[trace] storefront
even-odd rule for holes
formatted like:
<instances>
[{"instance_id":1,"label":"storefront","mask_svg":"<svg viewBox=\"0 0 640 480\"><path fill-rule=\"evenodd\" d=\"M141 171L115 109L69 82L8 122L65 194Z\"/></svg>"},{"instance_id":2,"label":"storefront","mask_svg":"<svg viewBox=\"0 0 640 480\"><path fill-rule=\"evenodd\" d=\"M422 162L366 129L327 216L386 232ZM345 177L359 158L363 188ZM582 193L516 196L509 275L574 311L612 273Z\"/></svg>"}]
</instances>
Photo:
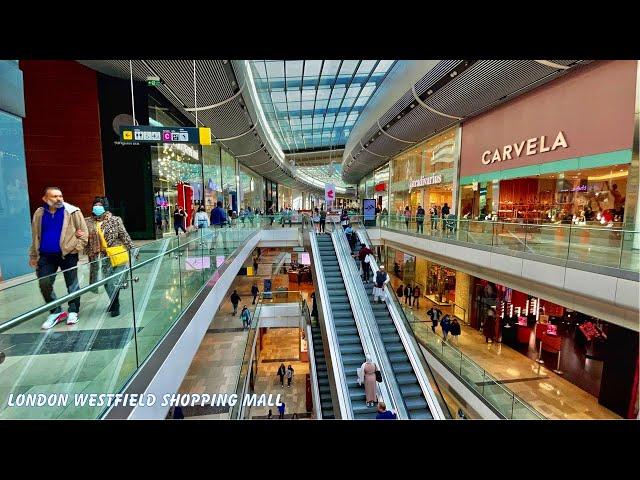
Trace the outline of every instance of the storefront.
<instances>
[{"instance_id":1,"label":"storefront","mask_svg":"<svg viewBox=\"0 0 640 480\"><path fill-rule=\"evenodd\" d=\"M264 183L261 176L255 173L245 166L240 165L240 177L241 207L245 210L248 206L253 210L259 211L264 209L264 200L265 196L264 189Z\"/></svg>"},{"instance_id":2,"label":"storefront","mask_svg":"<svg viewBox=\"0 0 640 480\"><path fill-rule=\"evenodd\" d=\"M626 199L630 190L637 191L637 175L630 175L631 168L637 61L598 61L513 100L487 113L463 123L460 165L460 201L459 210L463 218L528 223L562 223L586 226L622 227L627 225L625 211L637 208Z\"/></svg>"},{"instance_id":3,"label":"storefront","mask_svg":"<svg viewBox=\"0 0 640 480\"><path fill-rule=\"evenodd\" d=\"M419 205L427 210L432 206L442 207L446 203L454 214L454 197L456 190L456 180L457 174L456 167L459 149L459 133L456 127L434 137L400 154L390 162L390 189L389 193L390 213L400 214L408 205L413 215Z\"/></svg>"}]
</instances>

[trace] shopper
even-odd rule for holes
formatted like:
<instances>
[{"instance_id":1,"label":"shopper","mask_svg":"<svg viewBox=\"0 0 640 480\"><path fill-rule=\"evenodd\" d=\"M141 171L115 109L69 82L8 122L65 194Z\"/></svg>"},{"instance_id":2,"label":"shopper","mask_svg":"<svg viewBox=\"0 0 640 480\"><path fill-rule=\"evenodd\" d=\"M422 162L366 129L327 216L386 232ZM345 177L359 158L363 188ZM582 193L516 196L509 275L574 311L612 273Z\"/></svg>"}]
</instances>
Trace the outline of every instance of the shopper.
<instances>
[{"instance_id":1,"label":"shopper","mask_svg":"<svg viewBox=\"0 0 640 480\"><path fill-rule=\"evenodd\" d=\"M361 248L358 254L358 257L361 263L363 273L363 277L364 283L369 283L369 272L370 268L369 263L369 255L374 253L364 244L362 244Z\"/></svg>"},{"instance_id":2,"label":"shopper","mask_svg":"<svg viewBox=\"0 0 640 480\"><path fill-rule=\"evenodd\" d=\"M404 212L403 212L406 228L408 232L409 229L409 224L411 215L410 208L409 206L406 206Z\"/></svg>"},{"instance_id":3,"label":"shopper","mask_svg":"<svg viewBox=\"0 0 640 480\"><path fill-rule=\"evenodd\" d=\"M375 372L378 370L376 365L372 361L371 357L368 354L365 361L357 371L359 385L364 385L365 389L366 403L366 407L373 407L377 399L376 392L376 376Z\"/></svg>"},{"instance_id":4,"label":"shopper","mask_svg":"<svg viewBox=\"0 0 640 480\"><path fill-rule=\"evenodd\" d=\"M355 241L353 230L351 226L347 224L347 225L343 227L348 242L350 246L351 251L353 250Z\"/></svg>"},{"instance_id":5,"label":"shopper","mask_svg":"<svg viewBox=\"0 0 640 480\"><path fill-rule=\"evenodd\" d=\"M294 372L292 365L289 365L287 369L286 375L287 381L287 387L290 388L291 388L291 383L293 378Z\"/></svg>"},{"instance_id":6,"label":"shopper","mask_svg":"<svg viewBox=\"0 0 640 480\"><path fill-rule=\"evenodd\" d=\"M394 412L386 410L386 404L383 402L379 402L377 408L377 412L376 419L384 419L393 420L397 419L397 415Z\"/></svg>"},{"instance_id":7,"label":"shopper","mask_svg":"<svg viewBox=\"0 0 640 480\"><path fill-rule=\"evenodd\" d=\"M440 310L434 306L432 306L427 312L427 316L431 319L432 325L432 329L433 333L436 333L436 327L438 326L439 320L442 314L441 310Z\"/></svg>"},{"instance_id":8,"label":"shopper","mask_svg":"<svg viewBox=\"0 0 640 480\"><path fill-rule=\"evenodd\" d=\"M316 296L315 291L311 293L312 305L311 317L313 317L317 322L318 316L318 312L316 300Z\"/></svg>"},{"instance_id":9,"label":"shopper","mask_svg":"<svg viewBox=\"0 0 640 480\"><path fill-rule=\"evenodd\" d=\"M416 220L417 228L416 233L424 233L424 222L425 212L424 207L423 209L419 204L416 213Z\"/></svg>"},{"instance_id":10,"label":"shopper","mask_svg":"<svg viewBox=\"0 0 640 480\"><path fill-rule=\"evenodd\" d=\"M451 334L455 340L456 344L458 344L458 338L461 333L461 327L457 319L458 318L453 317L450 327L450 332Z\"/></svg>"},{"instance_id":11,"label":"shopper","mask_svg":"<svg viewBox=\"0 0 640 480\"><path fill-rule=\"evenodd\" d=\"M404 291L404 285L402 284L400 284L396 290L396 294L399 299L400 299L403 297Z\"/></svg>"},{"instance_id":12,"label":"shopper","mask_svg":"<svg viewBox=\"0 0 640 480\"><path fill-rule=\"evenodd\" d=\"M259 294L259 290L256 284L254 283L251 290L251 293L253 297L253 301L252 304L256 304L257 295Z\"/></svg>"},{"instance_id":13,"label":"shopper","mask_svg":"<svg viewBox=\"0 0 640 480\"><path fill-rule=\"evenodd\" d=\"M258 257L254 257L253 262L253 275L257 275L258 267L259 266L258 261Z\"/></svg>"},{"instance_id":14,"label":"shopper","mask_svg":"<svg viewBox=\"0 0 640 480\"><path fill-rule=\"evenodd\" d=\"M129 256L135 247L125 227L121 218L106 211L101 201L95 201L92 209L92 216L85 219L88 231L88 242L85 248L85 252L89 258L95 258L97 263L99 262L105 278L117 275L105 283L105 289L109 298L108 310L113 318L120 315L119 291L123 278L123 272L129 265Z\"/></svg>"},{"instance_id":15,"label":"shopper","mask_svg":"<svg viewBox=\"0 0 640 480\"><path fill-rule=\"evenodd\" d=\"M274 221L275 214L273 205L271 206L270 206L267 212L270 219L270 226L272 226Z\"/></svg>"},{"instance_id":16,"label":"shopper","mask_svg":"<svg viewBox=\"0 0 640 480\"><path fill-rule=\"evenodd\" d=\"M349 223L349 219L348 214L346 209L343 209L340 218L341 225L344 231L345 228L346 230L346 228Z\"/></svg>"},{"instance_id":17,"label":"shopper","mask_svg":"<svg viewBox=\"0 0 640 480\"><path fill-rule=\"evenodd\" d=\"M444 231L445 227L445 220L449 214L450 213L450 209L447 203L444 203L444 205L441 210L442 224L442 228Z\"/></svg>"},{"instance_id":18,"label":"shopper","mask_svg":"<svg viewBox=\"0 0 640 480\"><path fill-rule=\"evenodd\" d=\"M177 237L179 234L179 230L182 230L185 235L186 233L185 224L187 215L184 209L178 205L176 205L174 211L173 217L174 221L174 228Z\"/></svg>"},{"instance_id":19,"label":"shopper","mask_svg":"<svg viewBox=\"0 0 640 480\"><path fill-rule=\"evenodd\" d=\"M286 373L286 369L284 364L282 362L277 372L277 375L280 379L281 387L285 388L284 387L284 380Z\"/></svg>"},{"instance_id":20,"label":"shopper","mask_svg":"<svg viewBox=\"0 0 640 480\"><path fill-rule=\"evenodd\" d=\"M438 210L435 204L432 204L429 210L429 214L431 219L431 230L435 230L437 229L438 221Z\"/></svg>"},{"instance_id":21,"label":"shopper","mask_svg":"<svg viewBox=\"0 0 640 480\"><path fill-rule=\"evenodd\" d=\"M386 284L390 281L390 277L385 271L383 265L380 265L378 271L375 276L375 282L373 290L373 301L375 302L377 297L377 302L380 303L386 302L386 296L384 288Z\"/></svg>"},{"instance_id":22,"label":"shopper","mask_svg":"<svg viewBox=\"0 0 640 480\"><path fill-rule=\"evenodd\" d=\"M323 207L322 207L320 211L319 218L320 218L319 225L319 233L326 233L325 231L326 217L326 212Z\"/></svg>"},{"instance_id":23,"label":"shopper","mask_svg":"<svg viewBox=\"0 0 640 480\"><path fill-rule=\"evenodd\" d=\"M36 275L39 279L39 287L45 303L53 302L57 298L53 290L56 273L59 268L63 271L67 292L71 294L79 289L77 274L77 267L79 253L83 251L88 241L88 232L86 223L80 209L63 201L63 192L57 187L47 187L42 198L44 205L39 207L34 213L32 221L32 241L29 251L29 263L31 267L36 268ZM50 310L50 314L42 325L42 329L48 329L65 320L68 325L77 324L80 304L80 296L69 301L69 312L62 312L62 307L58 306Z\"/></svg>"},{"instance_id":24,"label":"shopper","mask_svg":"<svg viewBox=\"0 0 640 480\"><path fill-rule=\"evenodd\" d=\"M493 340L495 333L495 313L490 307L487 311L485 319L483 326L483 334L485 338L486 343L488 343L490 339Z\"/></svg>"},{"instance_id":25,"label":"shopper","mask_svg":"<svg viewBox=\"0 0 640 480\"><path fill-rule=\"evenodd\" d=\"M216 206L211 212L210 217L210 225L216 227L220 228L226 224L228 220L227 218L227 214L222 206L222 201L217 201Z\"/></svg>"},{"instance_id":26,"label":"shopper","mask_svg":"<svg viewBox=\"0 0 640 480\"><path fill-rule=\"evenodd\" d=\"M450 331L450 324L451 326L450 318L448 314L445 314L441 321L441 327L444 341L448 340L447 339L448 334Z\"/></svg>"},{"instance_id":27,"label":"shopper","mask_svg":"<svg viewBox=\"0 0 640 480\"><path fill-rule=\"evenodd\" d=\"M208 227L209 227L210 223L209 222L209 217L206 212L204 205L201 205L198 209L198 211L195 216L195 222L198 229L204 229Z\"/></svg>"},{"instance_id":28,"label":"shopper","mask_svg":"<svg viewBox=\"0 0 640 480\"><path fill-rule=\"evenodd\" d=\"M279 417L279 419L284 419L285 409L286 407L284 401L280 401L282 402L278 405Z\"/></svg>"},{"instance_id":29,"label":"shopper","mask_svg":"<svg viewBox=\"0 0 640 480\"><path fill-rule=\"evenodd\" d=\"M413 289L410 284L407 284L404 290L405 304L406 306L407 304L411 308L412 297L413 293Z\"/></svg>"},{"instance_id":30,"label":"shopper","mask_svg":"<svg viewBox=\"0 0 640 480\"><path fill-rule=\"evenodd\" d=\"M235 289L230 297L231 302L233 306L233 313L232 315L236 316L238 304L241 299L241 298Z\"/></svg>"},{"instance_id":31,"label":"shopper","mask_svg":"<svg viewBox=\"0 0 640 480\"><path fill-rule=\"evenodd\" d=\"M380 226L388 226L388 220L389 214L387 209L386 207L382 209L382 211L380 215Z\"/></svg>"},{"instance_id":32,"label":"shopper","mask_svg":"<svg viewBox=\"0 0 640 480\"><path fill-rule=\"evenodd\" d=\"M421 294L421 290L417 283L415 285L412 292L413 298L413 306L415 306L417 310L418 308L419 310L419 301Z\"/></svg>"},{"instance_id":33,"label":"shopper","mask_svg":"<svg viewBox=\"0 0 640 480\"><path fill-rule=\"evenodd\" d=\"M243 324L243 328L249 328L250 324L251 314L249 310L246 305L244 305L240 315Z\"/></svg>"}]
</instances>

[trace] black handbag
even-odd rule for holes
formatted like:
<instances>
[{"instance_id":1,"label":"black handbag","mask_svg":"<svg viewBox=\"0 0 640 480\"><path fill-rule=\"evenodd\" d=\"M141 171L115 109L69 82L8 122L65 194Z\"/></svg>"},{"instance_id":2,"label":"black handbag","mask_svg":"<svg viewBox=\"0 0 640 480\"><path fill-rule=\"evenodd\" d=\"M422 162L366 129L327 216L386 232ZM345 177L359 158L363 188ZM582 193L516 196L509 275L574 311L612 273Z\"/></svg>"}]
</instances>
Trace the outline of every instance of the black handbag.
<instances>
[{"instance_id":1,"label":"black handbag","mask_svg":"<svg viewBox=\"0 0 640 480\"><path fill-rule=\"evenodd\" d=\"M375 371L376 381L380 383L382 382L382 377L380 369Z\"/></svg>"}]
</instances>

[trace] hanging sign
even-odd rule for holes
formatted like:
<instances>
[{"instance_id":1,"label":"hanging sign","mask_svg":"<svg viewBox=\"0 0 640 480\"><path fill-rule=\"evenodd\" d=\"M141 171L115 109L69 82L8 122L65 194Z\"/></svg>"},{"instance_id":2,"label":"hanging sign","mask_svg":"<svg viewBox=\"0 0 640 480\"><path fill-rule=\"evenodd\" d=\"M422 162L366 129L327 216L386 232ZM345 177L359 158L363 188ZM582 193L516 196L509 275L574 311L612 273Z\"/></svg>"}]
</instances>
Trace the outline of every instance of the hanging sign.
<instances>
[{"instance_id":1,"label":"hanging sign","mask_svg":"<svg viewBox=\"0 0 640 480\"><path fill-rule=\"evenodd\" d=\"M120 126L120 134L121 140L124 144L131 143L169 143L190 144L211 145L211 132L210 128L200 127L166 127L144 126Z\"/></svg>"},{"instance_id":2,"label":"hanging sign","mask_svg":"<svg viewBox=\"0 0 640 480\"><path fill-rule=\"evenodd\" d=\"M335 185L330 183L326 183L325 186L325 202L327 206L332 205L333 205L335 198Z\"/></svg>"}]
</instances>

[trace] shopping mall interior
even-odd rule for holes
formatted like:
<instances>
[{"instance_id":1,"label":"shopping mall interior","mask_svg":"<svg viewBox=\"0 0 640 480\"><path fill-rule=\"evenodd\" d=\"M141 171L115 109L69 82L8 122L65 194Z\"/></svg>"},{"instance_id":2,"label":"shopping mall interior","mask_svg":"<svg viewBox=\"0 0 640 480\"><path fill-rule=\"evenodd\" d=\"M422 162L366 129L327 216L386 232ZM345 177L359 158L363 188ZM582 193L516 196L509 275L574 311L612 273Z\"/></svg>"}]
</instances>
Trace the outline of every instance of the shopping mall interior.
<instances>
[{"instance_id":1,"label":"shopping mall interior","mask_svg":"<svg viewBox=\"0 0 640 480\"><path fill-rule=\"evenodd\" d=\"M0 345L0 420L353 420L618 420L639 418L640 188L640 61L631 60L151 60L0 60Z\"/></svg>"}]
</instances>

